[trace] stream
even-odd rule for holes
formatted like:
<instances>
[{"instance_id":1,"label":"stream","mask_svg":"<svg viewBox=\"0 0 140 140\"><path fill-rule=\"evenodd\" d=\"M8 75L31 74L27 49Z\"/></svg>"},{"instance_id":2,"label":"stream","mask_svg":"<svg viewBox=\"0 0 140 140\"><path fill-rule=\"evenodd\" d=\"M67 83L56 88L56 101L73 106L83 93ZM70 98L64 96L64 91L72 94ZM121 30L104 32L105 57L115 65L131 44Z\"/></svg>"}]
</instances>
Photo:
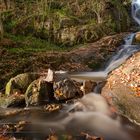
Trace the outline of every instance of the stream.
<instances>
[{"instance_id":1,"label":"stream","mask_svg":"<svg viewBox=\"0 0 140 140\"><path fill-rule=\"evenodd\" d=\"M94 135L105 138L104 140L140 140L140 126L135 124L130 120L123 116L116 114L111 113L110 108L107 103L105 99L101 96L99 92L98 87L96 87L96 91L87 95L80 99L75 99L64 104L60 104L61 108L55 111L48 112L44 106L37 107L21 108L10 108L6 109L1 107L0 120L0 128L4 128L0 132L3 135L8 135L13 136L20 139L33 140L45 140L49 134L63 135L63 134L76 136L79 140L83 140L78 135L82 132L87 133L90 135ZM67 73L70 78L83 81L84 80L90 80L94 81L98 83L106 80L110 72L121 65L123 63L131 56L136 52L140 51L140 45L132 45L133 39L136 33L133 33L124 39L125 44L118 47L118 51L108 60L104 69L96 72ZM132 13L133 17L138 24L140 24L140 0L133 0L132 5ZM65 138L60 137L60 140Z\"/></svg>"},{"instance_id":2,"label":"stream","mask_svg":"<svg viewBox=\"0 0 140 140\"><path fill-rule=\"evenodd\" d=\"M140 127L123 116L116 114L112 114L107 103L105 99L100 95L99 90L96 90L96 94L92 93L86 95L81 99L75 99L67 103L61 104L62 108L55 111L49 112L45 110L44 106L37 107L21 108L10 108L6 109L1 107L1 111L0 118L1 118L0 123L1 128L4 128L0 131L3 135L7 134L18 138L33 140L45 140L48 135L54 133L61 136L63 134L68 134L76 136L82 132L97 136L102 137L106 140L139 140L140 136ZM123 63L134 53L140 50L140 47L137 45L131 45L135 34L133 33L124 39L125 44L119 47L117 53L113 55L107 63L105 68L101 71L95 72L69 73L69 77L73 79L90 80L97 82L101 82L106 80L110 72L119 66ZM98 88L98 83L96 88Z\"/></svg>"}]
</instances>

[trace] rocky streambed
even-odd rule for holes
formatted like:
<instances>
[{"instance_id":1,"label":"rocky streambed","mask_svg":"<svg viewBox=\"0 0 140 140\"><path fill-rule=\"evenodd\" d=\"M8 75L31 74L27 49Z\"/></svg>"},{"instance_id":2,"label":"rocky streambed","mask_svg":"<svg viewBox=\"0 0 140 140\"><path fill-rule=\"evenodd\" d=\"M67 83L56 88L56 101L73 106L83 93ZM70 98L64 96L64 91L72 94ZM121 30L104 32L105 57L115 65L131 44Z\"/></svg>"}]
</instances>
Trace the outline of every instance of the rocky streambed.
<instances>
[{"instance_id":1,"label":"rocky streambed","mask_svg":"<svg viewBox=\"0 0 140 140\"><path fill-rule=\"evenodd\" d=\"M138 124L140 123L139 109L140 97L140 52L135 53L120 66L111 72L109 74L104 81L77 80L72 78L70 73L63 71L53 71L49 69L47 73L26 73L20 74L10 79L5 88L5 92L1 92L0 104L1 108L0 119L0 131L2 139L47 139L51 140L56 139L66 139L70 140L75 139L89 139L94 140L101 139L122 140L126 139L135 140L139 140L140 136L140 128ZM97 91L97 87L101 87L101 95L93 93L89 94L90 92ZM138 45L138 35L136 35L133 43Z\"/></svg>"}]
</instances>

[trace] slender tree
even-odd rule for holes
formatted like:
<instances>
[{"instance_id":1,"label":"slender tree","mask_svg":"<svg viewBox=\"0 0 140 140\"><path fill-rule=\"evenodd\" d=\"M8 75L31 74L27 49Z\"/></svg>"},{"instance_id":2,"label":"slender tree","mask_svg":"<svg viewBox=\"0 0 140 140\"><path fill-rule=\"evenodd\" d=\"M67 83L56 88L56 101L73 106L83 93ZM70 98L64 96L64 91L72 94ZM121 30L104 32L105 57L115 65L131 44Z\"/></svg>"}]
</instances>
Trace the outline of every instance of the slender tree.
<instances>
[{"instance_id":1,"label":"slender tree","mask_svg":"<svg viewBox=\"0 0 140 140\"><path fill-rule=\"evenodd\" d=\"M8 1L6 0L4 0L4 3L7 10L8 8Z\"/></svg>"},{"instance_id":2,"label":"slender tree","mask_svg":"<svg viewBox=\"0 0 140 140\"><path fill-rule=\"evenodd\" d=\"M91 7L93 11L96 15L97 17L97 21L99 24L102 23L103 20L102 17L103 12L105 4L104 0L94 0L93 2L92 0Z\"/></svg>"}]
</instances>

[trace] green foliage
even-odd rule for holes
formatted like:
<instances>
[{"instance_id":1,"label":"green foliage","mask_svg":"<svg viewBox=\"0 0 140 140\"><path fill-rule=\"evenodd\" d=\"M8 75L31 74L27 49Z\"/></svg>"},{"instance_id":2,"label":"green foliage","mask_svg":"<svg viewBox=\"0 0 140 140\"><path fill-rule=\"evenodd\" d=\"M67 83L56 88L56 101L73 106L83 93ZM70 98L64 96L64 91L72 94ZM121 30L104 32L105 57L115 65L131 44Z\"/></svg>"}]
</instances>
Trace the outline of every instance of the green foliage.
<instances>
[{"instance_id":1,"label":"green foliage","mask_svg":"<svg viewBox=\"0 0 140 140\"><path fill-rule=\"evenodd\" d=\"M15 0L15 7L12 9L8 9L13 12L5 12L5 22L4 28L7 32L19 35L28 36L34 36L38 38L42 42L42 39L46 40L51 44L57 44L61 46L72 46L76 44L92 42L106 35L111 34L117 32L126 31L130 26L130 19L126 9L126 3L130 3L126 0L86 0L88 1L82 0L53 0ZM44 44L46 43L39 43Z\"/></svg>"},{"instance_id":2,"label":"green foliage","mask_svg":"<svg viewBox=\"0 0 140 140\"><path fill-rule=\"evenodd\" d=\"M6 34L5 37L9 38L14 42L16 42L16 46L14 47L9 47L7 46L8 51L10 51L12 53L18 53L35 52L50 51L61 51L68 50L68 48L60 47L59 47L54 44L49 42L42 39L31 36L14 35L12 34Z\"/></svg>"},{"instance_id":3,"label":"green foliage","mask_svg":"<svg viewBox=\"0 0 140 140\"><path fill-rule=\"evenodd\" d=\"M122 5L121 0L113 0L109 2L115 7L117 12L118 12L116 18L116 22L114 19L114 23L116 23L116 27L117 31L121 32L122 31L126 30L130 25L130 18L128 14L128 12L125 8L123 4Z\"/></svg>"}]
</instances>

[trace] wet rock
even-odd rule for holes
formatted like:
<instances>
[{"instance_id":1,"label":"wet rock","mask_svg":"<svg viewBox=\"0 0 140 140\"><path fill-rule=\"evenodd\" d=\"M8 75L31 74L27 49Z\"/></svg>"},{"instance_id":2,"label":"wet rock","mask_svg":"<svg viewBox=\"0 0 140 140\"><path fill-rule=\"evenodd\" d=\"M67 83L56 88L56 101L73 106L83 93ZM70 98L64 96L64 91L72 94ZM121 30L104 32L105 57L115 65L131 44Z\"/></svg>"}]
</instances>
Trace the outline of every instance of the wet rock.
<instances>
[{"instance_id":1,"label":"wet rock","mask_svg":"<svg viewBox=\"0 0 140 140\"><path fill-rule=\"evenodd\" d=\"M93 92L94 89L97 84L95 83L97 82L89 81L84 81L82 88L84 93L85 94L89 94L87 93Z\"/></svg>"},{"instance_id":2,"label":"wet rock","mask_svg":"<svg viewBox=\"0 0 140 140\"><path fill-rule=\"evenodd\" d=\"M53 82L57 82L61 80L63 80L67 78L68 78L68 73L65 71L60 71L62 70L58 71L54 71L50 69L48 69L47 75L45 79L43 80L45 81L53 83Z\"/></svg>"},{"instance_id":3,"label":"wet rock","mask_svg":"<svg viewBox=\"0 0 140 140\"><path fill-rule=\"evenodd\" d=\"M0 135L0 139L3 140L16 140L16 138L15 137L11 137ZM22 139L21 138L21 140L22 140Z\"/></svg>"},{"instance_id":4,"label":"wet rock","mask_svg":"<svg viewBox=\"0 0 140 140\"><path fill-rule=\"evenodd\" d=\"M44 110L50 112L57 111L61 109L62 107L62 105L60 104L49 104L45 106L44 105Z\"/></svg>"},{"instance_id":5,"label":"wet rock","mask_svg":"<svg viewBox=\"0 0 140 140\"><path fill-rule=\"evenodd\" d=\"M135 36L134 43L135 44L136 44L140 43L140 32L137 32Z\"/></svg>"},{"instance_id":6,"label":"wet rock","mask_svg":"<svg viewBox=\"0 0 140 140\"><path fill-rule=\"evenodd\" d=\"M119 113L126 116L131 119L136 121L136 122L140 123L140 105L139 107L140 101L140 52L139 52L135 54L130 58L122 65L118 68L112 72L107 80L107 82L102 90L102 95L107 99L109 103L117 109Z\"/></svg>"},{"instance_id":7,"label":"wet rock","mask_svg":"<svg viewBox=\"0 0 140 140\"><path fill-rule=\"evenodd\" d=\"M0 107L6 108L9 107L25 107L25 100L24 95L18 94L13 94L10 96L5 96L5 95L0 97Z\"/></svg>"},{"instance_id":8,"label":"wet rock","mask_svg":"<svg viewBox=\"0 0 140 140\"><path fill-rule=\"evenodd\" d=\"M67 78L67 79L62 80L58 82L54 83L54 97L58 100L65 100L77 97L83 95L82 91L80 89L80 87L79 87L71 80Z\"/></svg>"},{"instance_id":9,"label":"wet rock","mask_svg":"<svg viewBox=\"0 0 140 140\"><path fill-rule=\"evenodd\" d=\"M48 71L47 76L44 80L48 82L53 82L54 80L54 71L53 71L50 69L48 69Z\"/></svg>"},{"instance_id":10,"label":"wet rock","mask_svg":"<svg viewBox=\"0 0 140 140\"><path fill-rule=\"evenodd\" d=\"M68 76L67 72L63 71L55 71L55 72L49 69L48 71L48 75L47 76L44 80L48 82L49 84L49 82L53 83L54 95L54 97L58 100L65 100L73 98L77 96L82 95L82 91L80 90L80 86L77 85L78 82L73 81L68 78Z\"/></svg>"},{"instance_id":11,"label":"wet rock","mask_svg":"<svg viewBox=\"0 0 140 140\"><path fill-rule=\"evenodd\" d=\"M15 123L7 124L6 124L2 126L2 131L0 131L6 134L4 135L11 133L18 133L19 132L20 133L23 129L24 131L25 127L30 123L25 121L20 121L16 124ZM16 140L16 138L13 138L13 139L9 137L7 140ZM6 139L1 139L4 140Z\"/></svg>"},{"instance_id":12,"label":"wet rock","mask_svg":"<svg viewBox=\"0 0 140 140\"><path fill-rule=\"evenodd\" d=\"M5 93L6 95L10 95L16 93L24 94L26 90L30 83L39 77L39 74L33 73L22 73L24 74L20 74L15 77L10 79L8 83L6 84Z\"/></svg>"},{"instance_id":13,"label":"wet rock","mask_svg":"<svg viewBox=\"0 0 140 140\"><path fill-rule=\"evenodd\" d=\"M55 71L55 77L54 82L59 82L57 81L63 80L69 78L68 72L67 71L63 71L61 70L59 71Z\"/></svg>"},{"instance_id":14,"label":"wet rock","mask_svg":"<svg viewBox=\"0 0 140 140\"><path fill-rule=\"evenodd\" d=\"M25 94L26 105L29 106L33 106L40 105L46 103L51 100L53 99L53 84L46 81L43 80L45 79L39 79L34 81L28 86L28 87Z\"/></svg>"},{"instance_id":15,"label":"wet rock","mask_svg":"<svg viewBox=\"0 0 140 140\"><path fill-rule=\"evenodd\" d=\"M101 93L102 88L103 88L106 83L106 81L102 81L104 82L98 82L96 86L94 88L94 92L97 93Z\"/></svg>"},{"instance_id":16,"label":"wet rock","mask_svg":"<svg viewBox=\"0 0 140 140\"><path fill-rule=\"evenodd\" d=\"M7 118L5 117L10 117L19 116L20 113L26 114L24 113L28 111L27 109L19 108L8 108L10 109L6 108L8 109L2 108L1 109L0 119Z\"/></svg>"}]
</instances>

